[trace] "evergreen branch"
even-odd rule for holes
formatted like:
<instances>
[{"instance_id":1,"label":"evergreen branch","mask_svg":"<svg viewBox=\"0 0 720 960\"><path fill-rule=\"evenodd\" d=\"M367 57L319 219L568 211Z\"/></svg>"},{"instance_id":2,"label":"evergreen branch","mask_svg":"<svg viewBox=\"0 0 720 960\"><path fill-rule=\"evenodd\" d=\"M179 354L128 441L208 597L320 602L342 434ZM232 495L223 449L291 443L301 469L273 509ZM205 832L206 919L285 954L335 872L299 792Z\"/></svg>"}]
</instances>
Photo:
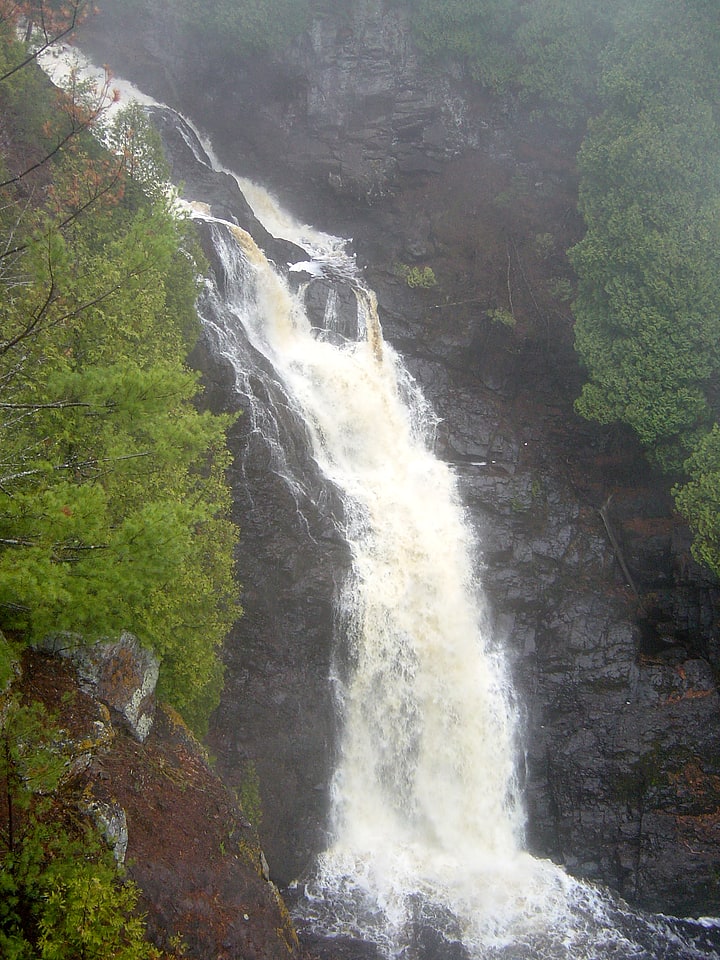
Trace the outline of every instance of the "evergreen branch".
<instances>
[{"instance_id":1,"label":"evergreen branch","mask_svg":"<svg viewBox=\"0 0 720 960\"><path fill-rule=\"evenodd\" d=\"M68 461L64 463L52 465L52 471L73 470L77 471L89 467L97 466L101 464L113 463L153 456L151 450L137 453L108 458L93 458L83 461ZM44 474L46 470L39 468L34 468L0 477L0 489L4 484L29 477Z\"/></svg>"},{"instance_id":2,"label":"evergreen branch","mask_svg":"<svg viewBox=\"0 0 720 960\"><path fill-rule=\"evenodd\" d=\"M8 403L0 402L0 409L17 410L27 410L54 409L70 407L89 407L93 405L89 403L81 401L58 401L49 403Z\"/></svg>"},{"instance_id":3,"label":"evergreen branch","mask_svg":"<svg viewBox=\"0 0 720 960\"><path fill-rule=\"evenodd\" d=\"M73 223L94 204L117 186L121 179L123 170L122 164L119 164L113 175L112 179L100 190L92 195L88 200L70 214L58 224L56 229L61 232L68 226ZM24 252L29 248L31 242L27 241L14 247L7 249L0 254L0 262L10 256Z\"/></svg>"},{"instance_id":4,"label":"evergreen branch","mask_svg":"<svg viewBox=\"0 0 720 960\"><path fill-rule=\"evenodd\" d=\"M19 343L31 335L41 322L55 298L56 287L52 264L52 258L48 248L48 268L50 279L50 285L44 301L41 307L35 313L24 329L13 338L0 344L0 356L2 356Z\"/></svg>"},{"instance_id":5,"label":"evergreen branch","mask_svg":"<svg viewBox=\"0 0 720 960\"><path fill-rule=\"evenodd\" d=\"M83 129L87 129L90 124L90 120L88 123L77 126L73 125L68 132L44 157L27 168L20 173L0 183L0 189L4 188L18 182L33 172L41 167L59 153L65 145Z\"/></svg>"},{"instance_id":6,"label":"evergreen branch","mask_svg":"<svg viewBox=\"0 0 720 960\"><path fill-rule=\"evenodd\" d=\"M141 277L144 273L149 272L149 268L145 268L131 271L115 284L101 293L96 297L77 306L51 321L48 325L53 327L63 323L67 320L80 315L85 311L99 305L123 289L129 280ZM51 287L42 306L22 331L8 341L0 342L0 357L23 341L37 332L41 327L40 323L53 301L52 294L55 288L55 284L50 262L49 269L51 273Z\"/></svg>"}]
</instances>

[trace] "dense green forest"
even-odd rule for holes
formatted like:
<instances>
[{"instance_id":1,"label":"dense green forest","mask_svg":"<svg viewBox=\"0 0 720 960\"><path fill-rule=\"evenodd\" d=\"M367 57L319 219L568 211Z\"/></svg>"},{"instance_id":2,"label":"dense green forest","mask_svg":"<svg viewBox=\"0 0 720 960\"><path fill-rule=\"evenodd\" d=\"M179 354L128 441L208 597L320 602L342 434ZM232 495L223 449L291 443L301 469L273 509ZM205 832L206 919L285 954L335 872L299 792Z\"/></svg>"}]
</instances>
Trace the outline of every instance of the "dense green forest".
<instances>
[{"instance_id":1,"label":"dense green forest","mask_svg":"<svg viewBox=\"0 0 720 960\"><path fill-rule=\"evenodd\" d=\"M113 635L130 626L162 661L160 693L200 730L218 698L222 678L216 650L237 612L231 560L236 533L228 518L229 494L224 481L228 419L197 411L198 377L184 362L199 332L195 304L201 257L188 224L174 213L165 191L165 171L158 140L138 109L126 108L106 129L107 150L90 131L102 123L109 94L71 78L69 91L57 95L32 62L16 71L24 52L7 23L0 63L5 138L10 142L1 170L0 281L3 290L0 353L0 407L2 439L0 470L0 628L30 641L55 630L87 637Z\"/></svg>"},{"instance_id":2,"label":"dense green forest","mask_svg":"<svg viewBox=\"0 0 720 960\"><path fill-rule=\"evenodd\" d=\"M114 97L108 85L100 89L71 76L65 91L56 91L37 66L35 54L65 36L83 14L84 1L19 3L0 2L0 600L0 826L0 954L9 960L113 957L140 960L160 955L145 940L143 923L136 918L137 890L121 878L106 844L56 793L70 772L62 733L36 704L20 700L12 685L22 647L55 632L64 634L68 643L93 641L131 629L161 662L158 690L201 733L218 699L223 679L218 648L239 611L232 573L237 531L229 519L230 497L223 475L228 462L225 438L231 419L198 411L199 382L185 360L200 331L195 306L203 260L189 224L175 213L166 189L166 169L157 137L138 108L126 107L111 120L106 115Z\"/></svg>"},{"instance_id":3,"label":"dense green forest","mask_svg":"<svg viewBox=\"0 0 720 960\"><path fill-rule=\"evenodd\" d=\"M3 289L0 352L0 403L2 438L0 473L0 628L31 641L55 630L83 636L108 636L130 627L162 660L160 692L200 730L217 700L222 679L216 650L236 612L231 559L237 532L228 520L229 494L224 481L228 419L197 411L198 379L184 361L199 331L195 308L200 256L188 225L172 211L158 139L136 107L121 112L104 130L108 150L96 139L110 95L71 78L69 91L56 95L33 62L13 72L24 52L7 30L0 56L2 108L11 142L2 171L0 278Z\"/></svg>"}]
</instances>

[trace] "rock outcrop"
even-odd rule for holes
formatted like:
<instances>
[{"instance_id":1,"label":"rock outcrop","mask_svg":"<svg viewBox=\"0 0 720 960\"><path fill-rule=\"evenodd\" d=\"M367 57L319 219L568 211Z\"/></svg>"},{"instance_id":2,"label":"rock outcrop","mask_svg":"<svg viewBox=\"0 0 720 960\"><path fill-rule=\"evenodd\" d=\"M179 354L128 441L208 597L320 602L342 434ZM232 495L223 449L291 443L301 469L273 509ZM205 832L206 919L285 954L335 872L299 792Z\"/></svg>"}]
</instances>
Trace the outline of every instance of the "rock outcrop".
<instances>
[{"instance_id":1,"label":"rock outcrop","mask_svg":"<svg viewBox=\"0 0 720 960\"><path fill-rule=\"evenodd\" d=\"M111 847L119 864L124 862L126 873L138 886L151 940L171 957L226 960L286 960L299 955L295 932L277 888L263 875L263 856L255 834L234 797L210 768L205 752L176 714L158 704L154 725L142 742L122 722L116 727L112 691L88 687L82 663L77 669L69 659L45 652L27 651L11 690L44 705L63 735L63 752L71 758L54 807L90 818ZM142 676L141 661L130 667L125 657L125 689L131 686L129 678Z\"/></svg>"},{"instance_id":2,"label":"rock outcrop","mask_svg":"<svg viewBox=\"0 0 720 960\"><path fill-rule=\"evenodd\" d=\"M152 727L155 711L155 690L159 673L159 661L151 652L143 648L135 636L126 631L116 640L108 639L87 644L81 637L65 634L51 635L38 645L38 649L70 660L74 666L83 691L109 707L120 717L133 736L141 743L145 741Z\"/></svg>"}]
</instances>

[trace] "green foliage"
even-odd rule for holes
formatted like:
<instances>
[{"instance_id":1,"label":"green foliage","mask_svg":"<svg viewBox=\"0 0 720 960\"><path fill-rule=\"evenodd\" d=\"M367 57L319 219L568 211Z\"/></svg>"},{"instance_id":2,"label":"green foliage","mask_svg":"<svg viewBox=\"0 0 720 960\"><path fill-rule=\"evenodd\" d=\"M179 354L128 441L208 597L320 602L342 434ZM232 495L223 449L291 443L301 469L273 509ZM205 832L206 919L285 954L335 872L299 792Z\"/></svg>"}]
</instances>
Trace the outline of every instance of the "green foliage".
<instances>
[{"instance_id":1,"label":"green foliage","mask_svg":"<svg viewBox=\"0 0 720 960\"><path fill-rule=\"evenodd\" d=\"M533 243L533 247L536 254L539 258L544 260L550 258L555 251L555 238L552 233L545 232L545 233L535 235Z\"/></svg>"},{"instance_id":2,"label":"green foliage","mask_svg":"<svg viewBox=\"0 0 720 960\"><path fill-rule=\"evenodd\" d=\"M511 183L507 189L497 194L494 198L494 203L501 208L507 207L525 199L528 195L529 191L529 182L526 174L518 172L514 172L512 178Z\"/></svg>"},{"instance_id":3,"label":"green foliage","mask_svg":"<svg viewBox=\"0 0 720 960\"><path fill-rule=\"evenodd\" d=\"M140 917L133 915L137 904L137 892L133 885L119 882L113 866L107 862L86 863L81 860L69 870L67 862L54 866L47 879L45 901L38 923L39 934L38 949L41 960L66 960L80 956L87 960L105 960L109 956L121 960L141 960L159 955L144 939L145 925Z\"/></svg>"},{"instance_id":4,"label":"green foliage","mask_svg":"<svg viewBox=\"0 0 720 960\"><path fill-rule=\"evenodd\" d=\"M570 302L573 298L573 286L569 279L560 277L556 277L546 282L545 287L549 295L555 299L565 303Z\"/></svg>"},{"instance_id":5,"label":"green foliage","mask_svg":"<svg viewBox=\"0 0 720 960\"><path fill-rule=\"evenodd\" d=\"M59 734L49 723L44 707L36 701L24 706L10 693L4 693L0 702L0 790L6 814L7 828L0 832L0 845L13 857L17 856L28 832L32 827L32 816L45 812L49 804L48 797L56 790L65 771L67 758L54 741L60 739Z\"/></svg>"},{"instance_id":6,"label":"green foliage","mask_svg":"<svg viewBox=\"0 0 720 960\"><path fill-rule=\"evenodd\" d=\"M433 58L450 57L465 64L471 76L484 85L499 91L514 88L524 96L543 103L545 111L561 122L571 124L586 116L588 103L595 96L601 56L614 34L615 22L622 6L618 0L403 0L410 11L412 29L420 49Z\"/></svg>"},{"instance_id":7,"label":"green foliage","mask_svg":"<svg viewBox=\"0 0 720 960\"><path fill-rule=\"evenodd\" d=\"M509 328L514 328L516 325L516 318L509 310L499 308L486 311L488 318L493 322Z\"/></svg>"},{"instance_id":8,"label":"green foliage","mask_svg":"<svg viewBox=\"0 0 720 960\"><path fill-rule=\"evenodd\" d=\"M165 193L165 185L169 180L169 170L163 151L160 136L150 123L142 107L137 102L132 102L117 114L107 129L104 139L111 151L122 158L130 187L154 201L161 201Z\"/></svg>"},{"instance_id":9,"label":"green foliage","mask_svg":"<svg viewBox=\"0 0 720 960\"><path fill-rule=\"evenodd\" d=\"M688 523L694 534L692 549L693 556L700 562L705 564L720 578L720 428L716 423L712 429L703 439L686 464L688 481L674 490L677 507Z\"/></svg>"},{"instance_id":10,"label":"green foliage","mask_svg":"<svg viewBox=\"0 0 720 960\"><path fill-rule=\"evenodd\" d=\"M8 186L0 222L4 249L14 251L0 260L0 625L32 639L63 629L92 639L130 629L162 659L159 689L200 733L218 700L222 677L217 649L239 611L232 574L236 531L229 519L229 493L223 478L228 459L224 436L231 419L197 411L198 377L185 366L185 357L196 336L197 250L186 222L176 219L165 196L165 169L156 138L135 107L117 120L108 135L116 157L78 136L54 158L44 206L12 206L15 186ZM15 92L1 91L12 105Z\"/></svg>"},{"instance_id":11,"label":"green foliage","mask_svg":"<svg viewBox=\"0 0 720 960\"><path fill-rule=\"evenodd\" d=\"M576 407L584 415L606 423L622 421L633 427L653 459L666 469L677 469L712 416L708 403L708 386L717 369L720 332L720 134L712 103L717 84L713 65L701 62L702 39L688 23L675 21L664 12L636 35L628 34L602 79L607 110L592 124L579 157L581 180L580 205L589 230L570 255L580 281L576 310L576 345L590 376Z\"/></svg>"},{"instance_id":12,"label":"green foliage","mask_svg":"<svg viewBox=\"0 0 720 960\"><path fill-rule=\"evenodd\" d=\"M208 0L201 4L188 0L175 0L173 12L198 41L207 43L217 55L247 54L280 49L308 25L311 5L310 0ZM152 6L149 0L118 0L133 14L148 11Z\"/></svg>"},{"instance_id":13,"label":"green foliage","mask_svg":"<svg viewBox=\"0 0 720 960\"><path fill-rule=\"evenodd\" d=\"M254 761L248 761L244 764L242 778L238 792L241 809L256 830L260 828L262 820L262 801L260 787L260 781Z\"/></svg>"},{"instance_id":14,"label":"green foliage","mask_svg":"<svg viewBox=\"0 0 720 960\"><path fill-rule=\"evenodd\" d=\"M395 270L398 276L402 277L410 288L418 288L429 289L437 285L437 280L434 272L432 268L428 266L421 267L415 266L415 267L400 263L396 265Z\"/></svg>"},{"instance_id":15,"label":"green foliage","mask_svg":"<svg viewBox=\"0 0 720 960\"><path fill-rule=\"evenodd\" d=\"M538 0L522 5L523 21L517 30L518 66L515 81L526 96L541 100L553 118L568 123L584 118L595 95L600 72L599 63L604 50L614 34L614 24L621 5L619 0Z\"/></svg>"},{"instance_id":16,"label":"green foliage","mask_svg":"<svg viewBox=\"0 0 720 960\"><path fill-rule=\"evenodd\" d=\"M153 960L160 955L145 939L145 925L136 912L138 893L133 883L122 883L112 857L95 832L72 816L57 793L62 779L68 775L69 759L62 746L63 738L39 703L23 704L10 692L0 697L0 822L4 827L0 832L0 955L17 960L105 960L110 956L123 960Z\"/></svg>"},{"instance_id":17,"label":"green foliage","mask_svg":"<svg viewBox=\"0 0 720 960\"><path fill-rule=\"evenodd\" d=\"M419 48L432 57L451 57L465 63L471 75L482 84L498 89L504 89L514 78L516 70L512 40L521 5L521 0L405 0L411 12L411 23Z\"/></svg>"},{"instance_id":18,"label":"green foliage","mask_svg":"<svg viewBox=\"0 0 720 960\"><path fill-rule=\"evenodd\" d=\"M664 0L475 0L396 0L410 10L410 22L419 48L432 58L448 57L465 64L472 77L494 90L516 89L524 99L542 104L542 113L569 127L583 122L593 113L606 65L618 61L618 51L626 49L629 38L643 38L651 49L659 29L678 38L691 35L696 47L687 47L682 54L690 61L707 65L717 61L719 50L717 9L710 0L681 0L670 5ZM646 64L652 70L652 54Z\"/></svg>"},{"instance_id":19,"label":"green foliage","mask_svg":"<svg viewBox=\"0 0 720 960\"><path fill-rule=\"evenodd\" d=\"M14 676L18 660L18 656L15 647L8 641L4 635L0 632L0 697L3 695L12 680Z\"/></svg>"}]
</instances>

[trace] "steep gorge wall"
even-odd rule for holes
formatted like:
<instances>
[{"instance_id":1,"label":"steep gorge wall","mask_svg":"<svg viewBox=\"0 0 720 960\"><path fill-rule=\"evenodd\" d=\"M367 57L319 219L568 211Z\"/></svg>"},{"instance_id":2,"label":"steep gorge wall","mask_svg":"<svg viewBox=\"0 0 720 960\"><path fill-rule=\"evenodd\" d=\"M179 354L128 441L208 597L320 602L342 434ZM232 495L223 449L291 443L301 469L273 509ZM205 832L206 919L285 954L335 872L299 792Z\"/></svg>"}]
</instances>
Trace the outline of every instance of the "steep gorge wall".
<instances>
[{"instance_id":1,"label":"steep gorge wall","mask_svg":"<svg viewBox=\"0 0 720 960\"><path fill-rule=\"evenodd\" d=\"M582 875L608 882L631 900L657 910L704 913L713 910L720 817L717 585L690 560L688 533L674 515L661 481L650 474L631 438L579 422L571 409L581 376L572 351L569 307L557 293L571 277L562 253L582 232L575 210L572 136L536 126L512 99L500 102L470 90L454 70L428 72L415 53L403 15L383 0L359 0L351 9L325 13L283 58L216 62L176 28L171 5L158 3L152 19L134 25L105 12L84 32L87 51L207 128L223 161L275 188L300 216L350 236L378 294L385 336L399 348L441 417L437 451L455 465L480 546L480 561L496 629L505 638L523 716L529 846ZM240 572L246 614L227 644L229 683L210 738L224 776L237 784L248 759L257 763L266 803L264 842L274 875L284 882L301 873L323 838L327 778L333 762L335 732L327 680L332 649L333 592L346 560L326 521L334 499L318 477L309 540L297 510L255 450L251 425L246 418L239 428L235 474L236 514L244 533ZM217 406L232 402L226 371L207 355L203 361ZM399 276L398 265L433 268L437 286L412 290ZM614 535L626 565L622 570L607 531Z\"/></svg>"}]
</instances>

